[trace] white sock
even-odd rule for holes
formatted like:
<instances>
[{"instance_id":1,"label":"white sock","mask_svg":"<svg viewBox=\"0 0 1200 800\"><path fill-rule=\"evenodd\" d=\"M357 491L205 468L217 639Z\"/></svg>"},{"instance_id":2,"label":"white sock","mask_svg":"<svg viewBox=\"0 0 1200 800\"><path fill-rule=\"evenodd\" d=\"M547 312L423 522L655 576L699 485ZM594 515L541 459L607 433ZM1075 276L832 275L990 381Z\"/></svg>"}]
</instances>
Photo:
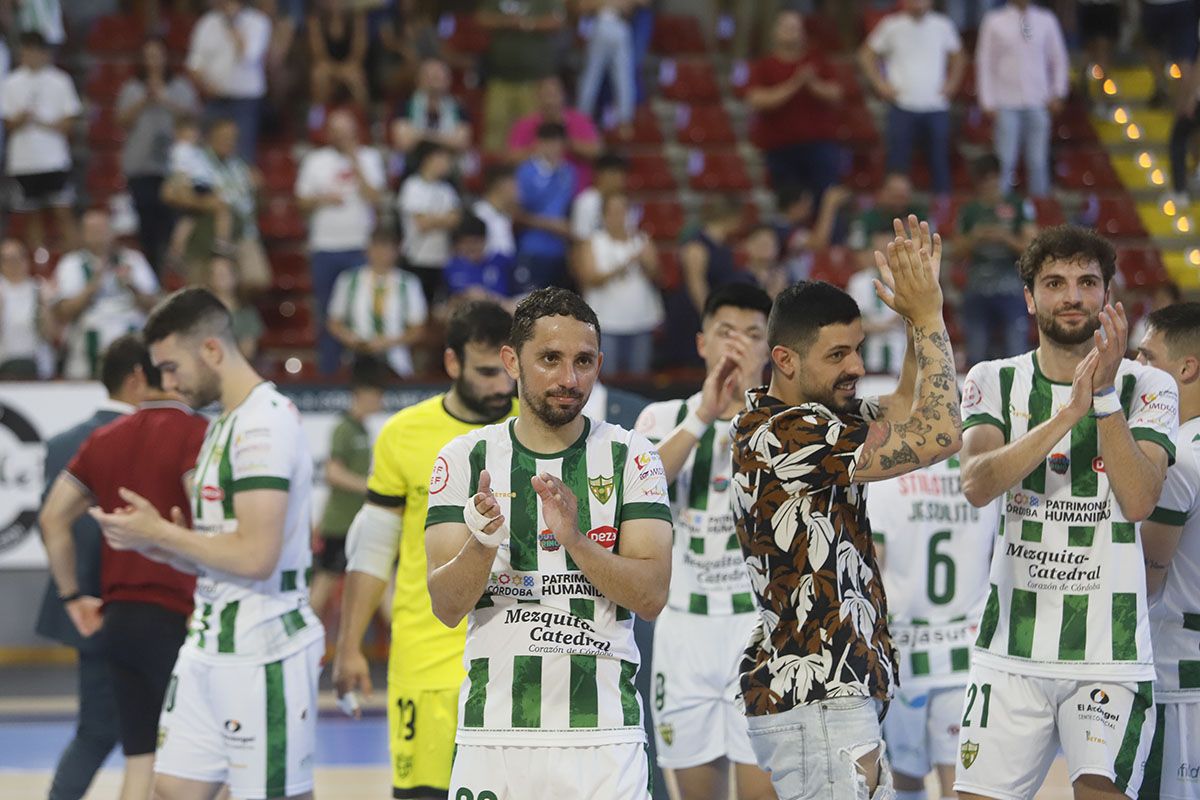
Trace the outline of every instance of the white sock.
<instances>
[{"instance_id":1,"label":"white sock","mask_svg":"<svg viewBox=\"0 0 1200 800\"><path fill-rule=\"evenodd\" d=\"M895 800L927 800L928 796L926 790L922 789L918 790L911 790L905 791L896 789L895 794Z\"/></svg>"}]
</instances>

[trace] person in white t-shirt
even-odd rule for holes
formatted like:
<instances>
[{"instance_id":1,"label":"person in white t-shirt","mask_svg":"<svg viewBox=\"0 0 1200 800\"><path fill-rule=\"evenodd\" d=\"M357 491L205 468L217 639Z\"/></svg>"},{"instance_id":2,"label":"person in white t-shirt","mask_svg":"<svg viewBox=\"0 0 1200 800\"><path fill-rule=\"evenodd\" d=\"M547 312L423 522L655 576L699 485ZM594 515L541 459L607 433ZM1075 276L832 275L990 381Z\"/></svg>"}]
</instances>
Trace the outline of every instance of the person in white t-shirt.
<instances>
[{"instance_id":1,"label":"person in white t-shirt","mask_svg":"<svg viewBox=\"0 0 1200 800\"><path fill-rule=\"evenodd\" d=\"M23 243L16 239L9 238L0 243L0 379L17 379L30 380L49 377L49 348L47 341L52 335L52 322L40 281L31 275L29 255Z\"/></svg>"},{"instance_id":2,"label":"person in white t-shirt","mask_svg":"<svg viewBox=\"0 0 1200 800\"><path fill-rule=\"evenodd\" d=\"M604 198L612 194L625 192L628 164L624 158L614 153L605 153L596 160L593 184L579 193L572 202L570 221L572 238L577 242L586 242L597 232L603 229L604 225L602 208Z\"/></svg>"},{"instance_id":3,"label":"person in white t-shirt","mask_svg":"<svg viewBox=\"0 0 1200 800\"><path fill-rule=\"evenodd\" d=\"M62 377L74 380L87 380L96 377L103 350L121 335L141 329L147 314L158 299L159 285L152 269L141 252L116 245L108 211L93 208L82 217L82 248L64 255L59 261L54 274L56 293L53 309L58 322L69 327L66 334L67 352Z\"/></svg>"},{"instance_id":4,"label":"person in white t-shirt","mask_svg":"<svg viewBox=\"0 0 1200 800\"><path fill-rule=\"evenodd\" d=\"M584 300L597 314L603 331L605 360L602 368L605 375L624 373L642 374L650 371L654 330L663 322L664 312L661 297L655 282L660 274L656 250L647 236L628 226L628 200L624 194L612 194L605 198L603 208L604 228L593 235L581 249L575 268L575 277L581 287Z\"/></svg>"},{"instance_id":5,"label":"person in white t-shirt","mask_svg":"<svg viewBox=\"0 0 1200 800\"><path fill-rule=\"evenodd\" d=\"M261 108L267 89L265 65L271 38L272 25L269 17L242 0L216 0L213 9L199 19L192 32L186 67L194 81L207 99L206 119L231 118L237 122L239 134L238 153L249 164L255 164Z\"/></svg>"},{"instance_id":6,"label":"person in white t-shirt","mask_svg":"<svg viewBox=\"0 0 1200 800\"><path fill-rule=\"evenodd\" d=\"M506 165L497 165L488 170L485 177L485 189L482 197L475 202L472 208L472 213L484 222L487 230L485 249L486 256L498 255L511 259L515 258L516 250L515 237L513 231L513 217L519 207L517 186L513 167Z\"/></svg>"},{"instance_id":7,"label":"person in white t-shirt","mask_svg":"<svg viewBox=\"0 0 1200 800\"><path fill-rule=\"evenodd\" d=\"M302 160L296 186L296 193L301 209L309 214L309 247L315 297L319 316L324 314L336 281L342 273L359 266L365 261L367 243L376 218L376 210L386 184L384 161L378 151L360 143L358 124L353 114L343 110L330 114L327 125L329 145L309 152ZM338 343L319 319L318 359L320 371L326 375L337 369L341 353Z\"/></svg>"},{"instance_id":8,"label":"person in white t-shirt","mask_svg":"<svg viewBox=\"0 0 1200 800\"><path fill-rule=\"evenodd\" d=\"M71 212L75 192L69 181L72 164L69 134L83 107L69 75L53 65L51 53L41 33L29 32L21 35L20 58L21 66L6 77L0 88L0 106L8 134L7 151L7 174L16 180L20 196L13 209L33 213L27 239L33 248L42 248L45 242L41 211L53 208L60 234L69 248L75 244L75 227Z\"/></svg>"},{"instance_id":9,"label":"person in white t-shirt","mask_svg":"<svg viewBox=\"0 0 1200 800\"><path fill-rule=\"evenodd\" d=\"M412 157L414 172L402 183L397 201L402 223L404 239L402 252L406 268L420 279L428 303L432 305L442 289L444 267L451 254L451 233L460 221L460 198L448 180L453 168L452 152L438 144L425 142L417 147Z\"/></svg>"},{"instance_id":10,"label":"person in white t-shirt","mask_svg":"<svg viewBox=\"0 0 1200 800\"><path fill-rule=\"evenodd\" d=\"M859 51L859 61L874 90L889 104L887 134L887 170L909 174L913 145L922 144L928 156L935 195L948 196L951 190L949 101L957 92L965 72L966 60L958 33L949 17L931 9L932 0L904 0L901 10L884 18L875 28Z\"/></svg>"},{"instance_id":11,"label":"person in white t-shirt","mask_svg":"<svg viewBox=\"0 0 1200 800\"><path fill-rule=\"evenodd\" d=\"M906 326L903 319L879 299L874 289L874 281L880 277L878 269L872 265L854 274L847 283L846 291L858 303L862 316L862 326L865 337L862 356L867 372L898 375L903 362L906 346Z\"/></svg>"}]
</instances>

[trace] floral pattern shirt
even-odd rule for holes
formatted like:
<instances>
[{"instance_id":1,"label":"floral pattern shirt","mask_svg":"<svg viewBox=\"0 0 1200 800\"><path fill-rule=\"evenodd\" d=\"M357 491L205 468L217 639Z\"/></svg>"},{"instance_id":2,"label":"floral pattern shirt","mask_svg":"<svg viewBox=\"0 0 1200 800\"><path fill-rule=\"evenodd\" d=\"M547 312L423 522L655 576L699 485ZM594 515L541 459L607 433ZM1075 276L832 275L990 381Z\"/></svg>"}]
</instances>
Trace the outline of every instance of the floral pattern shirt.
<instances>
[{"instance_id":1,"label":"floral pattern shirt","mask_svg":"<svg viewBox=\"0 0 1200 800\"><path fill-rule=\"evenodd\" d=\"M898 665L887 625L887 606L867 518L865 486L854 483L854 470L871 421L879 414L876 399L861 399L857 413L836 414L822 404L787 405L760 388L747 392L747 408L733 420L734 500L737 532L747 564L761 620L744 654L740 669L742 696L748 716L780 713L796 706L842 696L866 696L887 701L898 678Z\"/></svg>"}]
</instances>

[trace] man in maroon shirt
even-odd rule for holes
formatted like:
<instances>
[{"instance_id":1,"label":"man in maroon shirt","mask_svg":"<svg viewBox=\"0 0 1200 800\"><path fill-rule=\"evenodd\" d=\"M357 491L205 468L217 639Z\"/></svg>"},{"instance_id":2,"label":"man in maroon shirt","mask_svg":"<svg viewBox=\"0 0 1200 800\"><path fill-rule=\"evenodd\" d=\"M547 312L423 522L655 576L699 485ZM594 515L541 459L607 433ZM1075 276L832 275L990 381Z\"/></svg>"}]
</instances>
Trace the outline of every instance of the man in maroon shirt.
<instances>
[{"instance_id":1,"label":"man in maroon shirt","mask_svg":"<svg viewBox=\"0 0 1200 800\"><path fill-rule=\"evenodd\" d=\"M837 120L843 93L831 64L821 53L808 47L802 15L794 11L783 11L777 15L773 51L751 65L746 99L754 113L750 138L764 153L769 178L774 186L799 185L812 191L818 203L823 191L841 178L842 152L836 142Z\"/></svg>"},{"instance_id":2,"label":"man in maroon shirt","mask_svg":"<svg viewBox=\"0 0 1200 800\"><path fill-rule=\"evenodd\" d=\"M185 638L196 578L133 551L115 551L105 541L101 557L101 599L82 595L75 576L75 549L70 525L94 505L110 511L126 506L117 493L125 485L151 501L162 514L186 521L189 507L187 484L208 425L175 395L161 390L161 376L144 350L141 367L149 386L145 400L134 414L108 424L92 433L53 484L42 511L40 521L54 580L72 622L86 638L99 632L110 665L117 704L121 739L126 762L122 800L149 798L159 715L177 653Z\"/></svg>"}]
</instances>

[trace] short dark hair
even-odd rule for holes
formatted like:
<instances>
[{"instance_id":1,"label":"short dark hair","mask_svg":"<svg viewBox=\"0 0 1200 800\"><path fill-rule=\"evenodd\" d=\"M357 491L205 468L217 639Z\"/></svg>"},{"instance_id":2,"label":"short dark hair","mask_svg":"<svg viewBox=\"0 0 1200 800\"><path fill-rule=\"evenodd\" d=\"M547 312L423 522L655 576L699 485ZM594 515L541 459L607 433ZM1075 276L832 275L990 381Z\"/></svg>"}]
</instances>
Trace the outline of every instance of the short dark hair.
<instances>
[{"instance_id":1,"label":"short dark hair","mask_svg":"<svg viewBox=\"0 0 1200 800\"><path fill-rule=\"evenodd\" d=\"M119 392L124 381L140 367L148 382L154 388L161 388L161 372L152 365L146 343L139 333L130 333L122 336L113 341L103 353L100 366L100 379L110 397Z\"/></svg>"},{"instance_id":2,"label":"short dark hair","mask_svg":"<svg viewBox=\"0 0 1200 800\"><path fill-rule=\"evenodd\" d=\"M456 244L465 238L474 237L486 238L487 234L487 227L485 222L477 216L473 214L468 213L463 216L458 225L453 232L452 239Z\"/></svg>"},{"instance_id":3,"label":"short dark hair","mask_svg":"<svg viewBox=\"0 0 1200 800\"><path fill-rule=\"evenodd\" d=\"M557 287L546 287L534 291L519 303L515 311L509 341L510 347L519 352L522 346L532 338L534 327L538 319L546 317L563 316L575 319L593 327L599 340L601 332L598 319L593 309L575 292Z\"/></svg>"},{"instance_id":4,"label":"short dark hair","mask_svg":"<svg viewBox=\"0 0 1200 800\"><path fill-rule=\"evenodd\" d=\"M995 175L999 175L1002 170L1000 160L993 154L988 153L977 157L972 163L972 175L977 181Z\"/></svg>"},{"instance_id":5,"label":"short dark hair","mask_svg":"<svg viewBox=\"0 0 1200 800\"><path fill-rule=\"evenodd\" d=\"M723 285L710 292L703 308L702 320L706 321L722 308L731 307L760 312L769 317L772 309L772 300L765 290L754 284L746 282L736 282Z\"/></svg>"},{"instance_id":6,"label":"short dark hair","mask_svg":"<svg viewBox=\"0 0 1200 800\"><path fill-rule=\"evenodd\" d=\"M597 158L594 163L594 170L597 172L609 170L625 172L628 168L628 160L621 155L612 151L606 151Z\"/></svg>"},{"instance_id":7,"label":"short dark hair","mask_svg":"<svg viewBox=\"0 0 1200 800\"><path fill-rule=\"evenodd\" d=\"M199 334L218 337L230 342L234 341L232 330L232 317L227 307L207 289L196 287L187 287L176 291L162 300L151 310L143 330L143 335L148 346L161 341L173 334L188 336Z\"/></svg>"},{"instance_id":8,"label":"short dark hair","mask_svg":"<svg viewBox=\"0 0 1200 800\"><path fill-rule=\"evenodd\" d=\"M32 48L44 50L50 49L44 35L37 31L30 30L22 33L19 38L19 43L22 48Z\"/></svg>"},{"instance_id":9,"label":"short dark hair","mask_svg":"<svg viewBox=\"0 0 1200 800\"><path fill-rule=\"evenodd\" d=\"M388 381L388 367L379 359L373 356L361 356L356 358L351 367L350 382L351 392L362 388L382 390L386 388Z\"/></svg>"},{"instance_id":10,"label":"short dark hair","mask_svg":"<svg viewBox=\"0 0 1200 800\"><path fill-rule=\"evenodd\" d=\"M515 172L514 168L507 164L495 164L486 168L484 175L484 194L490 193L500 181L514 178Z\"/></svg>"},{"instance_id":11,"label":"short dark hair","mask_svg":"<svg viewBox=\"0 0 1200 800\"><path fill-rule=\"evenodd\" d=\"M784 346L803 354L816 339L821 328L836 324L850 324L861 316L860 309L852 297L842 290L824 281L801 281L781 291L775 300L769 316L767 334L769 347Z\"/></svg>"},{"instance_id":12,"label":"short dark hair","mask_svg":"<svg viewBox=\"0 0 1200 800\"><path fill-rule=\"evenodd\" d=\"M1032 289L1037 276L1048 261L1072 261L1081 260L1098 262L1106 289L1116 271L1116 254L1112 244L1092 230L1078 226L1066 224L1047 228L1040 232L1018 260L1019 273L1026 286Z\"/></svg>"},{"instance_id":13,"label":"short dark hair","mask_svg":"<svg viewBox=\"0 0 1200 800\"><path fill-rule=\"evenodd\" d=\"M498 348L507 343L512 325L512 316L501 306L495 302L483 300L474 300L461 305L451 316L447 324L446 346L454 352L461 362L465 357L465 347L469 342Z\"/></svg>"},{"instance_id":14,"label":"short dark hair","mask_svg":"<svg viewBox=\"0 0 1200 800\"><path fill-rule=\"evenodd\" d=\"M567 138L566 130L563 124L556 122L541 122L536 129L536 138L539 140L549 140L553 139L564 140Z\"/></svg>"},{"instance_id":15,"label":"short dark hair","mask_svg":"<svg viewBox=\"0 0 1200 800\"><path fill-rule=\"evenodd\" d=\"M1200 302L1184 302L1171 305L1155 310L1148 315L1147 322L1152 330L1162 332L1168 349L1172 354L1200 356Z\"/></svg>"}]
</instances>

